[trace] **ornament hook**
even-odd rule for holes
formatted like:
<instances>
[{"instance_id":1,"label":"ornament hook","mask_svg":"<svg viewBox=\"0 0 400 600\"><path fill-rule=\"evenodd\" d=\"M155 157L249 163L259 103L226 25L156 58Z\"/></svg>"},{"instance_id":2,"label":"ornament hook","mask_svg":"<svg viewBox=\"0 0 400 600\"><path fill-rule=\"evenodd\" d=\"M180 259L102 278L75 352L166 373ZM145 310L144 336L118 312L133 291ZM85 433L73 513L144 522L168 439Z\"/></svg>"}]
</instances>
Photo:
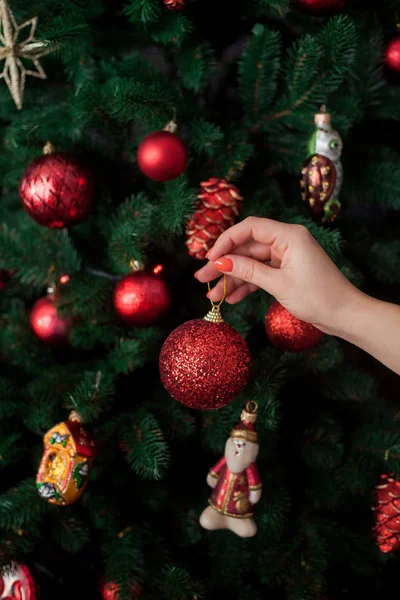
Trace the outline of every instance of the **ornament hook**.
<instances>
[{"instance_id":1,"label":"ornament hook","mask_svg":"<svg viewBox=\"0 0 400 600\"><path fill-rule=\"evenodd\" d=\"M253 414L257 412L258 408L258 404L256 401L252 400L246 403L246 411L251 414Z\"/></svg>"},{"instance_id":2,"label":"ornament hook","mask_svg":"<svg viewBox=\"0 0 400 600\"><path fill-rule=\"evenodd\" d=\"M223 276L224 287L223 290L223 296L221 300L217 303L216 303L211 300L210 301L213 308L220 308L226 297L227 293L227 279L225 273ZM209 293L211 291L210 282L207 282L208 290Z\"/></svg>"}]
</instances>

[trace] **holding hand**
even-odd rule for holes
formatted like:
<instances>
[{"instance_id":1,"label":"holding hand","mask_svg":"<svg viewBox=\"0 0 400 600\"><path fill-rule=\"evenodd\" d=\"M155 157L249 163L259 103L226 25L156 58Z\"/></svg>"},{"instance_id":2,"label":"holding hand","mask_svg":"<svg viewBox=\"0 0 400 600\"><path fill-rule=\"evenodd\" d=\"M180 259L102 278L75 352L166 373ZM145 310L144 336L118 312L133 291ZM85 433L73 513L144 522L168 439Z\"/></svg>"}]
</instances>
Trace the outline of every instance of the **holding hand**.
<instances>
[{"instance_id":1,"label":"holding hand","mask_svg":"<svg viewBox=\"0 0 400 600\"><path fill-rule=\"evenodd\" d=\"M207 256L210 262L195 274L200 282L209 281L221 276L221 272L228 274L227 289L227 303L237 303L250 293L261 288L273 295L288 311L298 318L311 323L325 333L334 333L337 324L344 318L344 311L357 302L359 292L343 275L314 239L304 226L282 223L267 219L249 217L226 231L220 236ZM211 300L216 301L222 297L222 280L211 291L208 296Z\"/></svg>"},{"instance_id":2,"label":"holding hand","mask_svg":"<svg viewBox=\"0 0 400 600\"><path fill-rule=\"evenodd\" d=\"M223 273L227 274L227 302L235 304L260 287L273 296L294 316L313 325L325 333L338 336L360 347L400 375L400 307L368 296L353 286L342 274L304 226L282 223L268 219L250 217L223 232L207 255L209 262L194 275L200 282L212 281ZM221 281L209 292L208 297L214 301L221 300L223 293L223 282Z\"/></svg>"}]
</instances>

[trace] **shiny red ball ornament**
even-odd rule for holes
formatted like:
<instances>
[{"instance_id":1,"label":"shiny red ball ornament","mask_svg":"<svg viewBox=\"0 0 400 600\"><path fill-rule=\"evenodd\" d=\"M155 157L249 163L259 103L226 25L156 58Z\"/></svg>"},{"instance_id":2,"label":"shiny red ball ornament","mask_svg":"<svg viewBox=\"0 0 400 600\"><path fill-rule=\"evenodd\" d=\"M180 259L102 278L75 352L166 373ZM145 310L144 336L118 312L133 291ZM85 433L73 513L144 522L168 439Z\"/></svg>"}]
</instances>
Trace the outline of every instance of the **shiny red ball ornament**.
<instances>
[{"instance_id":1,"label":"shiny red ball ornament","mask_svg":"<svg viewBox=\"0 0 400 600\"><path fill-rule=\"evenodd\" d=\"M116 285L114 291L114 306L117 313L128 325L140 327L147 327L154 324L169 310L171 303L171 299L169 290L165 282L159 275L152 273L140 271L135 271L124 276Z\"/></svg>"},{"instance_id":2,"label":"shiny red ball ornament","mask_svg":"<svg viewBox=\"0 0 400 600\"><path fill-rule=\"evenodd\" d=\"M85 219L91 209L93 198L93 183L92 176L86 168L75 156L65 153L54 152L35 159L25 170L22 176L19 188L19 194L23 207L34 220L40 224L52 228L63 228L78 223Z\"/></svg>"},{"instance_id":3,"label":"shiny red ball ornament","mask_svg":"<svg viewBox=\"0 0 400 600\"><path fill-rule=\"evenodd\" d=\"M265 326L268 337L274 346L284 351L295 353L303 352L314 348L319 342L323 336L323 333L311 324L301 320L290 314L278 301L274 301L271 305L267 313L265 320Z\"/></svg>"},{"instance_id":4,"label":"shiny red ball ornament","mask_svg":"<svg viewBox=\"0 0 400 600\"><path fill-rule=\"evenodd\" d=\"M167 131L158 131L150 134L141 141L137 153L137 158L138 164L142 172L149 178L158 182L165 182L176 178L184 172L187 162L187 150L185 145L179 136L174 133Z\"/></svg>"},{"instance_id":5,"label":"shiny red ball ornament","mask_svg":"<svg viewBox=\"0 0 400 600\"><path fill-rule=\"evenodd\" d=\"M373 509L375 518L375 535L377 544L382 553L389 553L394 552L400 549L400 482L395 478L393 474L383 474L379 483L376 487L376 505Z\"/></svg>"},{"instance_id":6,"label":"shiny red ball ornament","mask_svg":"<svg viewBox=\"0 0 400 600\"><path fill-rule=\"evenodd\" d=\"M164 0L164 3L167 9L170 10L175 11L180 10L184 7L185 3L185 0Z\"/></svg>"},{"instance_id":7,"label":"shiny red ball ornament","mask_svg":"<svg viewBox=\"0 0 400 600\"><path fill-rule=\"evenodd\" d=\"M101 580L99 587L100 595L103 600L120 600L120 587L118 583L112 582L108 582ZM140 597L142 590L141 586L138 584L133 584L133 582L130 586L129 600L133 600Z\"/></svg>"},{"instance_id":8,"label":"shiny red ball ornament","mask_svg":"<svg viewBox=\"0 0 400 600\"><path fill-rule=\"evenodd\" d=\"M385 63L388 68L396 72L400 72L400 36L397 36L390 41L386 49L385 54Z\"/></svg>"},{"instance_id":9,"label":"shiny red ball ornament","mask_svg":"<svg viewBox=\"0 0 400 600\"><path fill-rule=\"evenodd\" d=\"M13 562L7 570L0 574L0 600L37 600L38 596L37 587L27 566Z\"/></svg>"},{"instance_id":10,"label":"shiny red ball ornament","mask_svg":"<svg viewBox=\"0 0 400 600\"><path fill-rule=\"evenodd\" d=\"M331 14L337 11L343 7L347 0L295 0L295 5L299 8L304 12L316 16Z\"/></svg>"},{"instance_id":11,"label":"shiny red ball ornament","mask_svg":"<svg viewBox=\"0 0 400 600\"><path fill-rule=\"evenodd\" d=\"M207 410L217 409L226 405L234 399L245 386L249 378L250 358L250 353L246 342L235 329L223 322L212 322L207 320L212 311L203 319L196 319L188 321L177 328L168 336L163 345L159 359L159 365L161 380L168 393L176 400L189 408Z\"/></svg>"},{"instance_id":12,"label":"shiny red ball ornament","mask_svg":"<svg viewBox=\"0 0 400 600\"><path fill-rule=\"evenodd\" d=\"M37 300L32 309L30 317L30 324L32 329L36 335L42 342L51 347L60 347L68 342L70 333L72 328L73 321L71 317L62 317L58 314L56 301L50 295Z\"/></svg>"}]
</instances>

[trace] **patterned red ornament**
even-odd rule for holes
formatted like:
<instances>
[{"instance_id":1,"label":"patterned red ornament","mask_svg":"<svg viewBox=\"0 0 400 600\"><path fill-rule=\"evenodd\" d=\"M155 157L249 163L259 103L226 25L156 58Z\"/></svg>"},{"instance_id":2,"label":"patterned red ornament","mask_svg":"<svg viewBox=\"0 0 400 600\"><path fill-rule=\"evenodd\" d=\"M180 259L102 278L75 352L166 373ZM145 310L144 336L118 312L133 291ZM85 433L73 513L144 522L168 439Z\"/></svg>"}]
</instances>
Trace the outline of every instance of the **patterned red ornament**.
<instances>
[{"instance_id":1,"label":"patterned red ornament","mask_svg":"<svg viewBox=\"0 0 400 600\"><path fill-rule=\"evenodd\" d=\"M388 68L396 72L400 72L400 36L397 36L391 40L388 45L385 52L385 62Z\"/></svg>"},{"instance_id":2,"label":"patterned red ornament","mask_svg":"<svg viewBox=\"0 0 400 600\"><path fill-rule=\"evenodd\" d=\"M103 580L100 582L99 589L100 593L103 600L120 600L120 587L118 583L112 582L107 582ZM141 596L142 589L140 585L131 583L130 588L129 600L133 600Z\"/></svg>"},{"instance_id":3,"label":"patterned red ornament","mask_svg":"<svg viewBox=\"0 0 400 600\"><path fill-rule=\"evenodd\" d=\"M181 10L184 6L185 4L185 0L164 0L164 3L167 9L176 11L177 10Z\"/></svg>"},{"instance_id":4,"label":"patterned red ornament","mask_svg":"<svg viewBox=\"0 0 400 600\"><path fill-rule=\"evenodd\" d=\"M114 306L117 313L128 325L142 327L147 327L155 323L169 310L171 303L170 293L165 282L160 276L153 273L139 271L135 271L124 276L116 285L114 291Z\"/></svg>"},{"instance_id":5,"label":"patterned red ornament","mask_svg":"<svg viewBox=\"0 0 400 600\"><path fill-rule=\"evenodd\" d=\"M0 577L0 600L37 600L38 596L37 589L32 576L28 568L24 565L13 562L10 566Z\"/></svg>"},{"instance_id":6,"label":"patterned red ornament","mask_svg":"<svg viewBox=\"0 0 400 600\"><path fill-rule=\"evenodd\" d=\"M265 326L267 334L271 342L278 348L284 351L296 353L307 351L315 347L323 337L323 333L312 325L297 318L292 315L278 302L274 301L271 305L267 313L265 320Z\"/></svg>"},{"instance_id":7,"label":"patterned red ornament","mask_svg":"<svg viewBox=\"0 0 400 600\"><path fill-rule=\"evenodd\" d=\"M238 215L243 199L237 187L232 184L225 179L212 178L200 184L201 190L197 197L198 197L197 209L189 222L186 232L187 238L186 244L189 250L189 254L199 260L203 260L208 250L212 248L215 242L221 233L233 225Z\"/></svg>"},{"instance_id":8,"label":"patterned red ornament","mask_svg":"<svg viewBox=\"0 0 400 600\"><path fill-rule=\"evenodd\" d=\"M30 324L34 332L39 339L48 346L53 347L60 347L68 342L73 323L72 317L61 317L57 311L57 304L53 296L49 295L36 301L32 309L30 317Z\"/></svg>"},{"instance_id":9,"label":"patterned red ornament","mask_svg":"<svg viewBox=\"0 0 400 600\"><path fill-rule=\"evenodd\" d=\"M74 156L66 153L52 152L36 159L25 169L19 187L19 194L23 207L34 220L40 224L52 228L62 228L79 222L85 219L91 209L93 197L93 183L92 176L83 164Z\"/></svg>"},{"instance_id":10,"label":"patterned red ornament","mask_svg":"<svg viewBox=\"0 0 400 600\"><path fill-rule=\"evenodd\" d=\"M163 130L151 133L143 139L139 146L137 153L137 159L139 167L144 174L149 178L158 182L165 182L176 178L184 172L187 162L187 150L185 145L179 136L172 132Z\"/></svg>"},{"instance_id":11,"label":"patterned red ornament","mask_svg":"<svg viewBox=\"0 0 400 600\"><path fill-rule=\"evenodd\" d=\"M313 15L317 16L322 15L331 14L337 11L342 8L345 4L347 0L295 0L296 5L304 12Z\"/></svg>"},{"instance_id":12,"label":"patterned red ornament","mask_svg":"<svg viewBox=\"0 0 400 600\"><path fill-rule=\"evenodd\" d=\"M235 329L224 323L219 313L214 309L203 319L196 319L188 321L174 330L164 342L159 359L159 364L161 380L168 393L176 400L190 408L206 410L218 409L232 401L246 385L249 376L250 354L247 344Z\"/></svg>"},{"instance_id":13,"label":"patterned red ornament","mask_svg":"<svg viewBox=\"0 0 400 600\"><path fill-rule=\"evenodd\" d=\"M377 545L383 553L390 553L396 551L400 548L400 481L396 480L392 474L382 474L380 484L376 486L376 496L377 502L376 506L372 509L375 513L375 533Z\"/></svg>"}]
</instances>

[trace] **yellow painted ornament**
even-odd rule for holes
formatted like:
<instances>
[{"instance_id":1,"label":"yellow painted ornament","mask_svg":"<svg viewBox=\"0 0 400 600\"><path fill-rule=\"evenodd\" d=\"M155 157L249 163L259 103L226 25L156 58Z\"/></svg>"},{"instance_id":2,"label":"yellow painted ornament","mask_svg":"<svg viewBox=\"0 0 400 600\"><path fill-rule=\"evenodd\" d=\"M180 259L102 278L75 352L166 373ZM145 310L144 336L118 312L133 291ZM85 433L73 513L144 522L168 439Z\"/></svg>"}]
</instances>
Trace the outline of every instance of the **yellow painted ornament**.
<instances>
[{"instance_id":1,"label":"yellow painted ornament","mask_svg":"<svg viewBox=\"0 0 400 600\"><path fill-rule=\"evenodd\" d=\"M82 423L78 414L73 410L67 420L56 425L47 432L44 437L44 451L36 480L37 488L41 497L53 504L63 506L71 504L80 498L86 487L92 462L95 452L95 445L93 440Z\"/></svg>"}]
</instances>

